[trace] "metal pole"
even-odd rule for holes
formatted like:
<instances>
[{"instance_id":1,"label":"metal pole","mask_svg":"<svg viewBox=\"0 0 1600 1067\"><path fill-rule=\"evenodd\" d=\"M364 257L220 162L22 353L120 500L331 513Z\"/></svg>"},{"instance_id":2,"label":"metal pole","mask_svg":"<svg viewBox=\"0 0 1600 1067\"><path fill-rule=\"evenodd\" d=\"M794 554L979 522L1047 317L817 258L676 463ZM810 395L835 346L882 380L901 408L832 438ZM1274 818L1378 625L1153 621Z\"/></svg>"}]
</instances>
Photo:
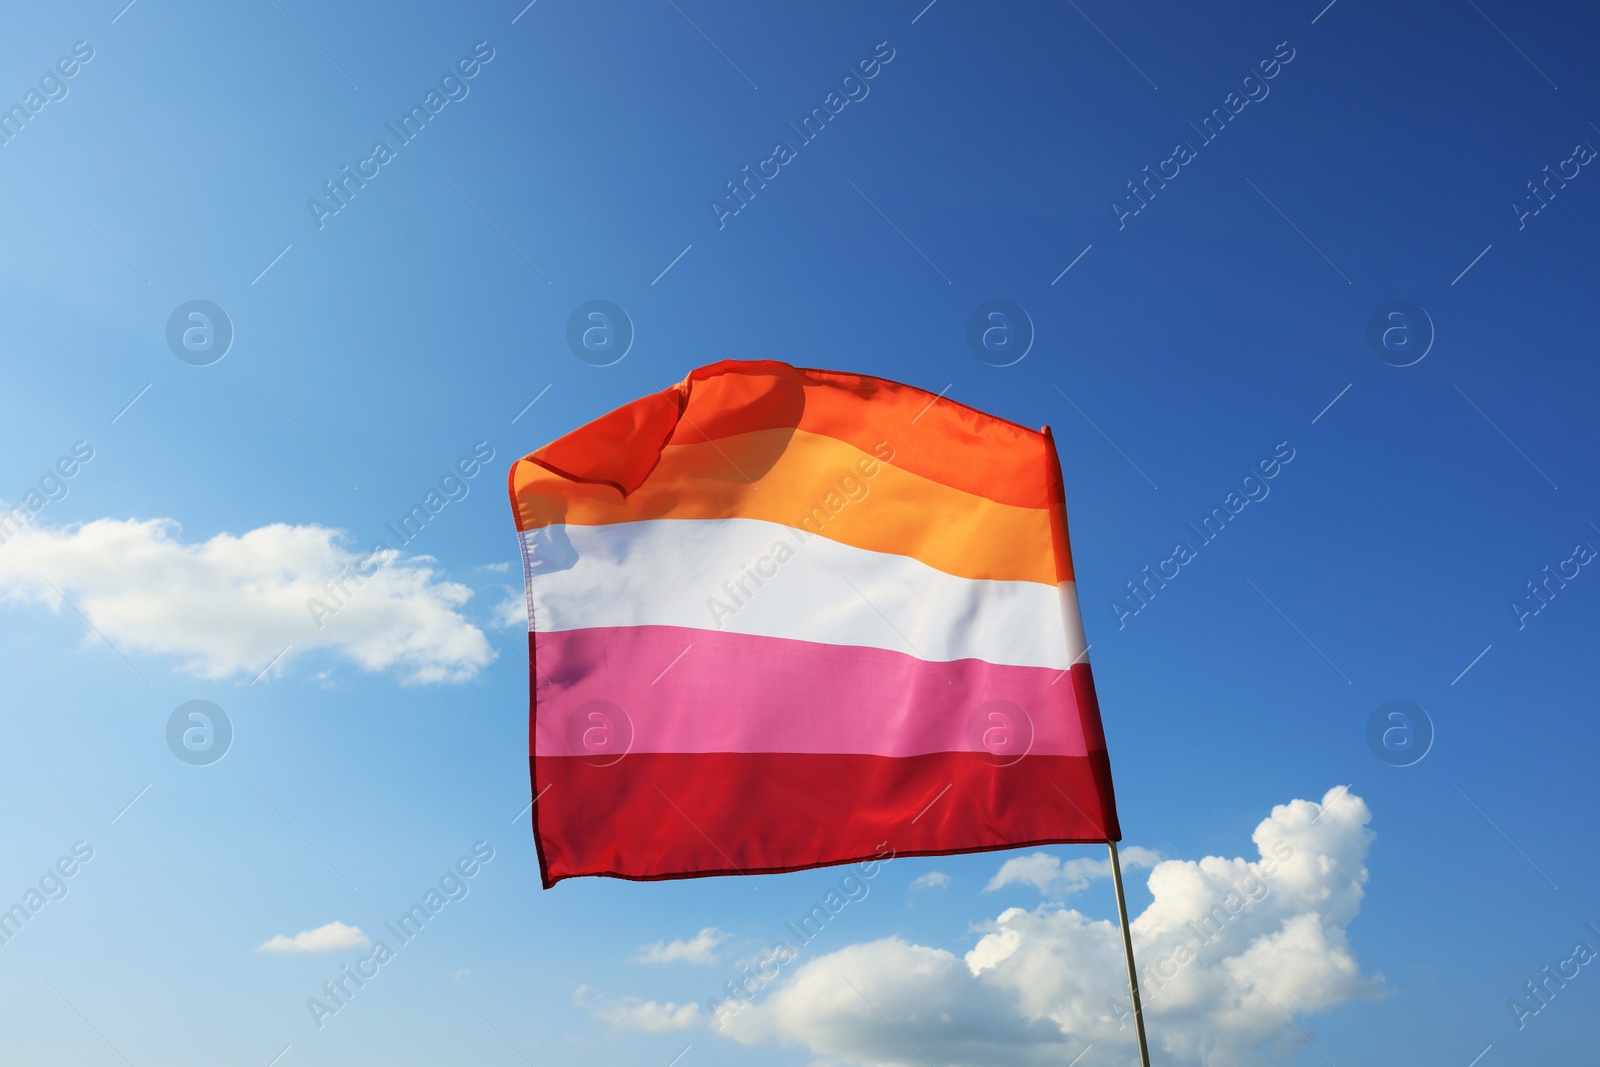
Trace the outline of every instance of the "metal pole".
<instances>
[{"instance_id":1,"label":"metal pole","mask_svg":"<svg viewBox=\"0 0 1600 1067\"><path fill-rule=\"evenodd\" d=\"M1118 850L1115 842L1108 842L1111 858L1117 904L1124 946L1133 1013L1135 1018L1137 1036L1142 1067L1151 1067L1137 979Z\"/></svg>"}]
</instances>

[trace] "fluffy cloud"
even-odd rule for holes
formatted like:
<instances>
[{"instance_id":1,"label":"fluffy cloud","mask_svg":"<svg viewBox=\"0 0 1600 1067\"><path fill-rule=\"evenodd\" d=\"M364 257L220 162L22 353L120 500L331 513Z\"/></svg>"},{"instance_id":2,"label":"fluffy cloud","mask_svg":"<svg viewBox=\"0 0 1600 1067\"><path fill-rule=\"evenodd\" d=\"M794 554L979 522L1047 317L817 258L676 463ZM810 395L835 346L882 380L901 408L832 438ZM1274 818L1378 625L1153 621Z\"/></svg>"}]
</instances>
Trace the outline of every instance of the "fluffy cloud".
<instances>
[{"instance_id":1,"label":"fluffy cloud","mask_svg":"<svg viewBox=\"0 0 1600 1067\"><path fill-rule=\"evenodd\" d=\"M655 943L641 947L635 960L642 963L666 963L681 962L706 966L715 965L718 961L716 950L730 936L713 927L705 927L692 939Z\"/></svg>"},{"instance_id":2,"label":"fluffy cloud","mask_svg":"<svg viewBox=\"0 0 1600 1067\"><path fill-rule=\"evenodd\" d=\"M699 1006L693 1002L681 1004L627 997L616 999L601 996L587 986L579 986L574 995L574 1003L583 1008L596 1018L616 1028L657 1032L686 1029L698 1025L702 1020Z\"/></svg>"},{"instance_id":3,"label":"fluffy cloud","mask_svg":"<svg viewBox=\"0 0 1600 1067\"><path fill-rule=\"evenodd\" d=\"M918 945L894 937L848 947L805 964L769 998L725 1019L722 1032L745 1044L803 1045L826 1062L881 1065L972 1064L1063 1064L1061 1033L1045 1020L1020 1017L1014 999L998 984L974 980L961 958L945 950Z\"/></svg>"},{"instance_id":4,"label":"fluffy cloud","mask_svg":"<svg viewBox=\"0 0 1600 1067\"><path fill-rule=\"evenodd\" d=\"M255 677L288 647L274 669L307 652L332 653L368 671L396 671L407 681L425 683L469 680L496 657L484 634L456 611L472 597L471 589L438 576L430 557L389 552L375 574L359 586L346 577L345 596L328 584L368 557L347 549L342 532L314 525L271 524L237 536L223 532L203 542L183 542L178 524L169 518L143 521L104 519L66 528L28 526L11 538L0 555L0 598L16 602L42 602L59 612L62 596L120 651L176 656L182 669L205 678ZM318 601L325 610L313 612L310 601Z\"/></svg>"},{"instance_id":5,"label":"fluffy cloud","mask_svg":"<svg viewBox=\"0 0 1600 1067\"><path fill-rule=\"evenodd\" d=\"M1050 853L1039 852L1007 860L983 889L987 894L1012 884L1030 885L1045 895L1061 896L1082 890L1092 881L1112 876L1110 858L1078 858L1063 860ZM1120 850L1121 861L1125 871L1142 867L1149 868L1162 859L1157 852L1137 846L1130 846Z\"/></svg>"},{"instance_id":6,"label":"fluffy cloud","mask_svg":"<svg viewBox=\"0 0 1600 1067\"><path fill-rule=\"evenodd\" d=\"M336 920L315 929L300 932L292 937L277 935L257 946L259 952L283 954L326 952L370 945L370 938L358 927L350 926Z\"/></svg>"},{"instance_id":7,"label":"fluffy cloud","mask_svg":"<svg viewBox=\"0 0 1600 1067\"><path fill-rule=\"evenodd\" d=\"M1302 1018L1357 998L1382 995L1382 979L1362 976L1345 931L1358 912L1367 879L1370 813L1365 803L1340 787L1317 802L1298 800L1276 807L1253 833L1256 857L1160 861L1149 872L1152 903L1131 923L1154 1059L1183 1067L1281 1061L1312 1033ZM1054 901L1030 910L1013 907L978 928L981 936L965 956L892 937L845 948L802 964L767 996L722 1020L721 1032L746 1045L799 1045L828 1065L1062 1064L1093 1044L1096 1064L1136 1063L1119 931L1114 921L1094 919ZM1051 888L1065 883L1059 868L1042 881Z\"/></svg>"},{"instance_id":8,"label":"fluffy cloud","mask_svg":"<svg viewBox=\"0 0 1600 1067\"><path fill-rule=\"evenodd\" d=\"M914 891L918 891L926 889L942 889L947 887L951 880L949 875L942 872L933 871L922 875L913 880L909 887Z\"/></svg>"},{"instance_id":9,"label":"fluffy cloud","mask_svg":"<svg viewBox=\"0 0 1600 1067\"><path fill-rule=\"evenodd\" d=\"M509 590L502 599L490 609L490 615L497 626L516 632L526 631L528 627L528 607L525 592L521 590Z\"/></svg>"}]
</instances>

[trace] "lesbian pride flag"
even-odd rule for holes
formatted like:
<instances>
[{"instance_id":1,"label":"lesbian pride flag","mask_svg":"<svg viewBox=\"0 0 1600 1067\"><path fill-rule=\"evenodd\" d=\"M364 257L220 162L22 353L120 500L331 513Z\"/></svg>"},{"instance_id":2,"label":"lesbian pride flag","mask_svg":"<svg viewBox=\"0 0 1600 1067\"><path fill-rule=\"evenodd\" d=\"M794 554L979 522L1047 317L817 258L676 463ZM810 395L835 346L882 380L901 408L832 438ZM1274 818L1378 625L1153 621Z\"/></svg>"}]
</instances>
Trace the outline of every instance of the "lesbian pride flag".
<instances>
[{"instance_id":1,"label":"lesbian pride flag","mask_svg":"<svg viewBox=\"0 0 1600 1067\"><path fill-rule=\"evenodd\" d=\"M726 361L694 371L683 383L619 408L514 463L508 482L524 560L530 627L530 752L534 831L545 887L579 874L648 879L777 872L898 855L929 855L1120 838L1108 762L1074 587L1059 466L1051 437L899 383L766 361Z\"/></svg>"}]
</instances>

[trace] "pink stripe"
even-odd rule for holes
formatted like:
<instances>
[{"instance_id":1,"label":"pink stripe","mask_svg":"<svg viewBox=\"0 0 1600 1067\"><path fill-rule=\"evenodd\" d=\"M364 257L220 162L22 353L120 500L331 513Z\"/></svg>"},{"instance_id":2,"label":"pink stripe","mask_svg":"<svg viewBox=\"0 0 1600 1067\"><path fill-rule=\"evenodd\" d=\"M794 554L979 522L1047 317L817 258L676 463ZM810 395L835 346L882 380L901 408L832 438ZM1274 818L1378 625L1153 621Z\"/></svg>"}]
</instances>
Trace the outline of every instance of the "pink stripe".
<instances>
[{"instance_id":1,"label":"pink stripe","mask_svg":"<svg viewBox=\"0 0 1600 1067\"><path fill-rule=\"evenodd\" d=\"M970 659L936 664L893 651L667 626L582 629L535 634L537 699L536 756L587 756L599 766L630 753L797 753L911 756L945 752L978 752L1001 767L1029 755L1084 756L1086 752L1073 676L1055 669L998 665Z\"/></svg>"}]
</instances>

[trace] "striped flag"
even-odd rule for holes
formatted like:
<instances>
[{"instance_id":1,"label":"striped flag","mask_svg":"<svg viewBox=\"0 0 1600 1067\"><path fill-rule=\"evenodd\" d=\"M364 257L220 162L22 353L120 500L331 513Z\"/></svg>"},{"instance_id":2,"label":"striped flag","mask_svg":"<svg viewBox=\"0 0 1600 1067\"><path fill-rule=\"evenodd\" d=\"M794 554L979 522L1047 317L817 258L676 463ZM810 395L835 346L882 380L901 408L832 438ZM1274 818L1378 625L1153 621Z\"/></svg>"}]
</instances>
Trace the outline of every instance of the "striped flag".
<instances>
[{"instance_id":1,"label":"striped flag","mask_svg":"<svg viewBox=\"0 0 1600 1067\"><path fill-rule=\"evenodd\" d=\"M726 361L694 371L683 383L613 411L514 463L508 481L524 559L530 626L530 764L535 835L545 887L579 874L648 879L777 872L878 858L1120 839L1111 778L1074 587L1059 466L1051 437L896 382L763 361Z\"/></svg>"}]
</instances>

